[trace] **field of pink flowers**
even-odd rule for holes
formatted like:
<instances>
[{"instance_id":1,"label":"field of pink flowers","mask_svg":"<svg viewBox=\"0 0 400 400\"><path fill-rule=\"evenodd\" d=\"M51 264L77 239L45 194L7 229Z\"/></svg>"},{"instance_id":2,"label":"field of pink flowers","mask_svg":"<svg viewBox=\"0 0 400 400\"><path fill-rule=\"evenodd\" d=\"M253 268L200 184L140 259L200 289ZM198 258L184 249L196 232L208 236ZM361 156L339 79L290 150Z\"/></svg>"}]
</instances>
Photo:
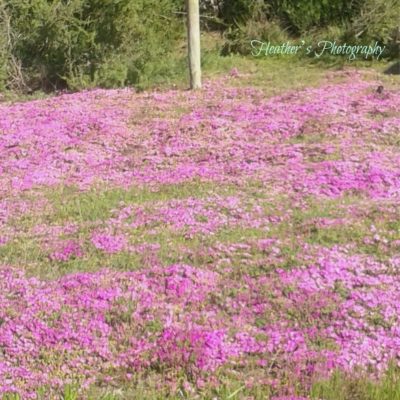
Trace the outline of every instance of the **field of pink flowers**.
<instances>
[{"instance_id":1,"label":"field of pink flowers","mask_svg":"<svg viewBox=\"0 0 400 400\"><path fill-rule=\"evenodd\" d=\"M382 93L375 91L379 84L367 74L351 70L327 74L319 86L266 97L261 89L236 85L240 74L208 82L202 92L176 91L135 93L131 90L95 90L34 101L0 105L0 396L18 394L21 399L60 398L68 386L83 398L112 394L113 398L262 399L306 399L315 395L316 385L339 373L377 383L390 368L400 367L400 97L399 85L387 85Z\"/></svg>"}]
</instances>

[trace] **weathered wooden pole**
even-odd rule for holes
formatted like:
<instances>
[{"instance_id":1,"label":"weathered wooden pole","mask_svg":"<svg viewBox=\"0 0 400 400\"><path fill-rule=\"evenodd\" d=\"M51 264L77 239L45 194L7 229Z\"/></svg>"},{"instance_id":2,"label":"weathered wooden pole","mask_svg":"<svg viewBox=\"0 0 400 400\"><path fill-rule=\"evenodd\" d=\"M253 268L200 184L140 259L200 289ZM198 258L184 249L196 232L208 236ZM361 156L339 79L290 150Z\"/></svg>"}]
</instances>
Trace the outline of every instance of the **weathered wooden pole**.
<instances>
[{"instance_id":1,"label":"weathered wooden pole","mask_svg":"<svg viewBox=\"0 0 400 400\"><path fill-rule=\"evenodd\" d=\"M187 19L188 41L189 64L190 74L190 85L191 89L201 89L201 64L200 53L201 55L200 46L200 25L199 0L186 0L187 10Z\"/></svg>"}]
</instances>

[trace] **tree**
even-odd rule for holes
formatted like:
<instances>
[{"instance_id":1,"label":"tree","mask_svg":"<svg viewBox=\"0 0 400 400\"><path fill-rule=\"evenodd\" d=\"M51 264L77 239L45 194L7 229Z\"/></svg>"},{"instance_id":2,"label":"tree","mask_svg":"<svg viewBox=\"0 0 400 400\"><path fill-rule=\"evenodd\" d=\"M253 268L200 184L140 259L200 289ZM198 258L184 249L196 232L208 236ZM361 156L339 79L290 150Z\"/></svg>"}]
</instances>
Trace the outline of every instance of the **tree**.
<instances>
[{"instance_id":1,"label":"tree","mask_svg":"<svg viewBox=\"0 0 400 400\"><path fill-rule=\"evenodd\" d=\"M200 25L199 4L199 0L186 0L187 8L187 19L188 41L189 64L190 74L190 85L191 89L201 89L201 75L200 52Z\"/></svg>"}]
</instances>

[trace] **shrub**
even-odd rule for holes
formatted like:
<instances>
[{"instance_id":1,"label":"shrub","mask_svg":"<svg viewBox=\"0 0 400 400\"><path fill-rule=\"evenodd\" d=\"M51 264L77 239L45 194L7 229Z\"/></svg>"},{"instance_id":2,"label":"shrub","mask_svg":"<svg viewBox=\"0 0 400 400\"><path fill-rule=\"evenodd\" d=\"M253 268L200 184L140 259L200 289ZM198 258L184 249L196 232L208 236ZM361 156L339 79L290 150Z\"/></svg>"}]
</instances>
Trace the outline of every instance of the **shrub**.
<instances>
[{"instance_id":1,"label":"shrub","mask_svg":"<svg viewBox=\"0 0 400 400\"><path fill-rule=\"evenodd\" d=\"M220 7L222 17L226 23L231 25L238 22L245 23L254 16L254 11L264 6L264 1L252 0L232 0L230 1L223 1Z\"/></svg>"},{"instance_id":2,"label":"shrub","mask_svg":"<svg viewBox=\"0 0 400 400\"><path fill-rule=\"evenodd\" d=\"M225 17L228 21L233 20L234 24L229 26L224 34L225 38L225 43L222 49L222 54L225 55L232 53L249 54L251 51L250 41L254 39L279 43L287 40L288 36L284 29L282 29L277 20L272 17L268 17L269 13L269 7L262 1L258 1L241 0L236 3L227 2L224 9L226 13ZM232 7L230 10L230 4L236 4L236 8ZM244 10L239 19L239 10Z\"/></svg>"},{"instance_id":3,"label":"shrub","mask_svg":"<svg viewBox=\"0 0 400 400\"><path fill-rule=\"evenodd\" d=\"M228 1L224 0L222 4L221 11L222 17L228 24L245 23L250 19L254 19L255 15L254 11L258 14L261 10L268 19L279 19L283 28L289 29L293 34L302 34L314 27L321 27L329 24L340 23L351 18L360 8L360 1L334 0L234 0Z\"/></svg>"},{"instance_id":4,"label":"shrub","mask_svg":"<svg viewBox=\"0 0 400 400\"><path fill-rule=\"evenodd\" d=\"M389 50L388 54L398 57L399 53L400 34L399 23L400 0L366 0L363 5L359 13L352 22L348 34L354 37L360 41L368 42L372 41L376 41L388 46Z\"/></svg>"},{"instance_id":5,"label":"shrub","mask_svg":"<svg viewBox=\"0 0 400 400\"><path fill-rule=\"evenodd\" d=\"M303 34L316 27L324 27L328 25L340 24L352 18L359 8L359 1L337 0L270 0L270 4L275 16L279 18L294 34L298 35Z\"/></svg>"},{"instance_id":6,"label":"shrub","mask_svg":"<svg viewBox=\"0 0 400 400\"><path fill-rule=\"evenodd\" d=\"M400 7L400 0L355 0L351 1L343 0L236 0L228 1L224 0L222 4L221 18L229 25L225 33L226 42L222 53L227 54L232 52L249 53L249 42L253 39L267 41L284 42L289 36L293 37L333 39L339 41L356 44L361 42L367 44L375 40L390 47L391 53L396 56L399 51L398 44L400 33L396 28L398 24L398 11ZM335 33L335 37L322 36Z\"/></svg>"},{"instance_id":7,"label":"shrub","mask_svg":"<svg viewBox=\"0 0 400 400\"><path fill-rule=\"evenodd\" d=\"M236 27L231 27L227 29L224 35L225 39L225 42L221 52L223 56L232 53L246 54L247 55L251 53L252 49L249 42L254 39L278 44L288 41L289 37L285 30L280 27L279 23L275 20L270 21L264 18L259 20L255 19L250 20L245 24L237 24Z\"/></svg>"},{"instance_id":8,"label":"shrub","mask_svg":"<svg viewBox=\"0 0 400 400\"><path fill-rule=\"evenodd\" d=\"M4 0L4 9L9 15L12 27L18 39L14 41L13 54L20 62L29 86L34 89L43 88L48 90L68 86L76 89L81 87L100 86L110 87L123 85L129 83L136 84L140 79L140 75L146 63L162 57L173 49L176 40L180 37L183 25L173 12L177 9L177 0L72 0L67 2L62 0L51 1L45 0Z\"/></svg>"}]
</instances>

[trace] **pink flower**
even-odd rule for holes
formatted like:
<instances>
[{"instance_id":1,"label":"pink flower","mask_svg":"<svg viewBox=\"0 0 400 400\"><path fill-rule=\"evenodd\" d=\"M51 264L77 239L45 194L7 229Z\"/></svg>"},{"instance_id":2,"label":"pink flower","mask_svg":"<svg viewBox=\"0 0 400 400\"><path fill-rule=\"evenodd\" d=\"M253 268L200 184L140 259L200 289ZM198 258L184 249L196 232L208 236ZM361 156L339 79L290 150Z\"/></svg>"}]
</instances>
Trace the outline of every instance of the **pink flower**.
<instances>
[{"instance_id":1,"label":"pink flower","mask_svg":"<svg viewBox=\"0 0 400 400\"><path fill-rule=\"evenodd\" d=\"M64 242L59 249L53 252L50 256L51 259L57 261L63 261L63 262L67 261L73 257L78 258L83 256L83 251L80 245L77 241L73 240L69 240L69 241Z\"/></svg>"},{"instance_id":2,"label":"pink flower","mask_svg":"<svg viewBox=\"0 0 400 400\"><path fill-rule=\"evenodd\" d=\"M128 243L126 237L123 235L112 235L104 233L94 233L91 238L92 244L98 249L110 254L117 253L122 251L127 248Z\"/></svg>"},{"instance_id":3,"label":"pink flower","mask_svg":"<svg viewBox=\"0 0 400 400\"><path fill-rule=\"evenodd\" d=\"M230 76L233 77L237 77L239 76L239 72L237 68L232 68L230 72Z\"/></svg>"}]
</instances>

